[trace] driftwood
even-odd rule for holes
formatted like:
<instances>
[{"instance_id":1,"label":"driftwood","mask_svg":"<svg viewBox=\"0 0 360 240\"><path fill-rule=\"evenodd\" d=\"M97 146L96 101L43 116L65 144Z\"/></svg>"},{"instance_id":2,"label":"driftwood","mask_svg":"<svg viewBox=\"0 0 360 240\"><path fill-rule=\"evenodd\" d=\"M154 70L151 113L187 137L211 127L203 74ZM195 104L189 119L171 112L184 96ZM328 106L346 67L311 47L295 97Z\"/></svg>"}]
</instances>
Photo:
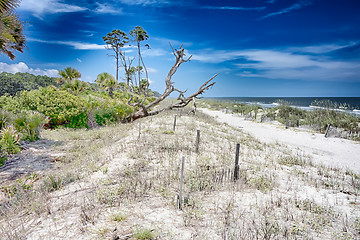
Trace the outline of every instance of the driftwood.
<instances>
[{"instance_id":1,"label":"driftwood","mask_svg":"<svg viewBox=\"0 0 360 240\"><path fill-rule=\"evenodd\" d=\"M204 83L200 87L196 92L187 97L184 95L186 91L182 91L174 87L174 82L172 82L172 77L176 72L180 65L186 62L190 61L191 57L185 58L185 52L184 54L185 49L180 45L180 49L175 49L170 45L172 49L174 55L176 59L174 64L171 68L165 80L166 87L162 95L152 102L146 105L142 104L145 102L144 100L135 104L135 106L139 107L138 111L130 115L127 119L127 121L132 121L141 118L158 114L162 112L167 110L183 108L200 95L213 86L216 83L211 81L219 74L216 74ZM157 110L152 110L153 107L157 105L168 97L172 92L178 92L179 94L178 99L177 97L177 102Z\"/></svg>"}]
</instances>

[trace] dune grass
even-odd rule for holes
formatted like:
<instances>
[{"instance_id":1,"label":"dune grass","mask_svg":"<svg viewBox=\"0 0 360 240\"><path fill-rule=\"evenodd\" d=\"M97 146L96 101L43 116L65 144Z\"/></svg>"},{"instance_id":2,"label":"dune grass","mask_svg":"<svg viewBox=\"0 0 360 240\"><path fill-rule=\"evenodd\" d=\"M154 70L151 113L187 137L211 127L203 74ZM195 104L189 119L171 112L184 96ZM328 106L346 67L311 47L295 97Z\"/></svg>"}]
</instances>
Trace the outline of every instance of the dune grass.
<instances>
[{"instance_id":1,"label":"dune grass","mask_svg":"<svg viewBox=\"0 0 360 240\"><path fill-rule=\"evenodd\" d=\"M26 180L26 176L3 188L18 189L11 195L4 190L0 208L0 234L10 239L70 238L93 239L106 239L127 236L137 239L353 239L359 238L360 214L359 202L360 179L356 173L313 164L310 157L281 144L265 144L238 129L217 122L212 118L198 111L196 115L178 115L176 130L173 132L173 120L178 111L174 110L141 120L141 133L139 138L139 122L90 130L71 130L61 129L41 132L44 138L59 143L51 147L50 151L60 153L54 168L40 174L33 180ZM223 170L233 169L236 143L240 143L240 168L238 181L220 179ZM178 201L181 160L185 156L183 211L177 208ZM196 132L199 128L201 135L199 153L195 152Z\"/></svg>"}]
</instances>

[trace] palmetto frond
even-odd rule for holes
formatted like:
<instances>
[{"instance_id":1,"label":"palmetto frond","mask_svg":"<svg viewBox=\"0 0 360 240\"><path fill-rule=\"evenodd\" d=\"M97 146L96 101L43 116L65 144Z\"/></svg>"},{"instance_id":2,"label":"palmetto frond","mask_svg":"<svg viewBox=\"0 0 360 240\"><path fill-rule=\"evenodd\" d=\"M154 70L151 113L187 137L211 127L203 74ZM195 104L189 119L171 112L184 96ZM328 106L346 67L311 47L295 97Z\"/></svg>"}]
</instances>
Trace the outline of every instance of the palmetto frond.
<instances>
[{"instance_id":1,"label":"palmetto frond","mask_svg":"<svg viewBox=\"0 0 360 240\"><path fill-rule=\"evenodd\" d=\"M80 78L81 77L81 73L76 69L74 68L68 67L63 70L59 70L58 73L63 78L58 81L60 82L69 81Z\"/></svg>"},{"instance_id":2,"label":"palmetto frond","mask_svg":"<svg viewBox=\"0 0 360 240\"><path fill-rule=\"evenodd\" d=\"M0 13L12 12L15 8L19 6L19 2L21 1L17 0L0 0Z\"/></svg>"}]
</instances>

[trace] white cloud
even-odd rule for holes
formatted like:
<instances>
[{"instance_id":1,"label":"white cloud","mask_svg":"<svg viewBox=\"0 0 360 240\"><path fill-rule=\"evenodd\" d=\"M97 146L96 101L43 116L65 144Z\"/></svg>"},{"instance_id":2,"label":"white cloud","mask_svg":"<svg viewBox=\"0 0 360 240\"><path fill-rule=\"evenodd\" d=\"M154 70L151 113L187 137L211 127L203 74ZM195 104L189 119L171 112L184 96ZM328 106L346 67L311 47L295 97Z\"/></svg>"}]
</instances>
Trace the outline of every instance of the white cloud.
<instances>
[{"instance_id":1,"label":"white cloud","mask_svg":"<svg viewBox=\"0 0 360 240\"><path fill-rule=\"evenodd\" d=\"M124 14L122 8L115 8L109 4L105 3L104 4L98 3L96 3L98 6L95 10L96 13L105 14L120 15Z\"/></svg>"},{"instance_id":2,"label":"white cloud","mask_svg":"<svg viewBox=\"0 0 360 240\"><path fill-rule=\"evenodd\" d=\"M279 50L266 50L254 49L238 51L224 51L207 49L199 51L195 51L191 59L211 63L219 63L233 60L237 60L242 63L234 63L234 70L241 72L237 75L244 77L258 77L274 79L314 80L327 80L332 81L337 80L360 81L360 62L334 60L322 55L321 54L342 48L338 44L331 45L313 46L301 48L290 48ZM318 52L319 55L313 54Z\"/></svg>"},{"instance_id":3,"label":"white cloud","mask_svg":"<svg viewBox=\"0 0 360 240\"><path fill-rule=\"evenodd\" d=\"M29 41L46 43L50 44L54 44L65 45L72 47L75 49L80 50L104 50L106 46L107 45L102 45L90 43L86 43L73 41L49 41L38 39L30 38L26 39Z\"/></svg>"},{"instance_id":4,"label":"white cloud","mask_svg":"<svg viewBox=\"0 0 360 240\"><path fill-rule=\"evenodd\" d=\"M45 14L64 13L71 12L77 12L89 10L86 8L74 5L65 4L58 0L22 0L18 9L20 10L32 12L34 16L35 16L42 19L42 16Z\"/></svg>"},{"instance_id":5,"label":"white cloud","mask_svg":"<svg viewBox=\"0 0 360 240\"><path fill-rule=\"evenodd\" d=\"M260 18L260 20L274 16L283 14L288 13L295 10L299 10L303 8L312 4L311 2L305 1L301 1L299 2L294 4L287 8L281 10L277 12L274 12Z\"/></svg>"},{"instance_id":6,"label":"white cloud","mask_svg":"<svg viewBox=\"0 0 360 240\"><path fill-rule=\"evenodd\" d=\"M150 73L158 73L159 71L157 69L149 67L147 67L147 71Z\"/></svg>"},{"instance_id":7,"label":"white cloud","mask_svg":"<svg viewBox=\"0 0 360 240\"><path fill-rule=\"evenodd\" d=\"M154 57L168 55L166 54L170 53L162 49L154 49L156 48L147 49L143 48L142 51L142 55L145 57Z\"/></svg>"},{"instance_id":8,"label":"white cloud","mask_svg":"<svg viewBox=\"0 0 360 240\"><path fill-rule=\"evenodd\" d=\"M106 46L107 45L103 45L88 43L77 42L71 41L56 41L55 44L59 44L66 45L73 47L74 49L81 50L104 50Z\"/></svg>"},{"instance_id":9,"label":"white cloud","mask_svg":"<svg viewBox=\"0 0 360 240\"><path fill-rule=\"evenodd\" d=\"M80 63L82 63L82 60L79 58L75 59Z\"/></svg>"},{"instance_id":10,"label":"white cloud","mask_svg":"<svg viewBox=\"0 0 360 240\"><path fill-rule=\"evenodd\" d=\"M24 62L20 62L15 64L8 64L0 62L0 72L17 73L17 72L28 73L36 75L45 75L51 77L58 77L58 70L52 69L48 69L42 70L38 68L34 69L33 68L29 68Z\"/></svg>"}]
</instances>

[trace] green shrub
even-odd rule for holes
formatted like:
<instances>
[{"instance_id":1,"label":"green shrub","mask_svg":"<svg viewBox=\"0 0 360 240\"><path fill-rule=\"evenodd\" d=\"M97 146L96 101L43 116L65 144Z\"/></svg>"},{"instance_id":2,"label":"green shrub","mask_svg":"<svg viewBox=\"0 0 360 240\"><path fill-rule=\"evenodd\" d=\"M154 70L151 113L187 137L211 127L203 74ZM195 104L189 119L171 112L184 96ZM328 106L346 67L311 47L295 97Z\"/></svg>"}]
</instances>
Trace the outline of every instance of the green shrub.
<instances>
[{"instance_id":1,"label":"green shrub","mask_svg":"<svg viewBox=\"0 0 360 240\"><path fill-rule=\"evenodd\" d=\"M8 154L15 154L19 152L20 152L20 148L19 144L20 136L19 134L13 126L10 125L5 127L0 131L0 146L3 152L7 153Z\"/></svg>"},{"instance_id":2,"label":"green shrub","mask_svg":"<svg viewBox=\"0 0 360 240\"><path fill-rule=\"evenodd\" d=\"M13 123L15 128L21 135L21 139L24 140L34 141L39 139L39 128L43 127L44 124L47 123L48 119L42 114L36 112L26 111L25 111L18 114L14 117Z\"/></svg>"},{"instance_id":3,"label":"green shrub","mask_svg":"<svg viewBox=\"0 0 360 240\"><path fill-rule=\"evenodd\" d=\"M16 122L15 126L22 135L23 139L35 140L36 138L31 129L35 129L29 125L33 121L21 113L25 111L35 111L40 113L47 117L48 121L45 125L46 128L55 128L62 126L72 128L78 128L87 127L88 117L88 112L94 112L95 121L100 125L104 125L122 120L128 115L133 112L133 108L125 104L129 95L128 93L117 93L115 94L118 99L112 99L104 93L87 91L77 95L72 94L66 91L51 87L41 88L31 91L24 91L14 97L10 96L0 96L0 108L15 115ZM4 125L6 117L1 111L0 116L0 126ZM36 119L32 120L36 122L40 122ZM36 116L31 116L35 118Z\"/></svg>"},{"instance_id":4,"label":"green shrub","mask_svg":"<svg viewBox=\"0 0 360 240\"><path fill-rule=\"evenodd\" d=\"M4 95L0 97L0 108L6 111L16 113L14 112L21 111L23 108L20 101L18 97L8 96Z\"/></svg>"},{"instance_id":5,"label":"green shrub","mask_svg":"<svg viewBox=\"0 0 360 240\"><path fill-rule=\"evenodd\" d=\"M103 109L98 109L94 111L95 119L96 122L101 126L106 125L112 122L115 122L116 120L116 109L112 108L101 108Z\"/></svg>"},{"instance_id":6,"label":"green shrub","mask_svg":"<svg viewBox=\"0 0 360 240\"><path fill-rule=\"evenodd\" d=\"M18 101L20 102L23 109L28 110L37 111L43 114L50 119L46 126L50 128L55 128L60 125L63 125L67 127L76 128L87 127L87 105L84 99L78 96L73 95L65 91L56 89L55 87L49 87L41 89L28 92L24 91L20 94Z\"/></svg>"}]
</instances>

